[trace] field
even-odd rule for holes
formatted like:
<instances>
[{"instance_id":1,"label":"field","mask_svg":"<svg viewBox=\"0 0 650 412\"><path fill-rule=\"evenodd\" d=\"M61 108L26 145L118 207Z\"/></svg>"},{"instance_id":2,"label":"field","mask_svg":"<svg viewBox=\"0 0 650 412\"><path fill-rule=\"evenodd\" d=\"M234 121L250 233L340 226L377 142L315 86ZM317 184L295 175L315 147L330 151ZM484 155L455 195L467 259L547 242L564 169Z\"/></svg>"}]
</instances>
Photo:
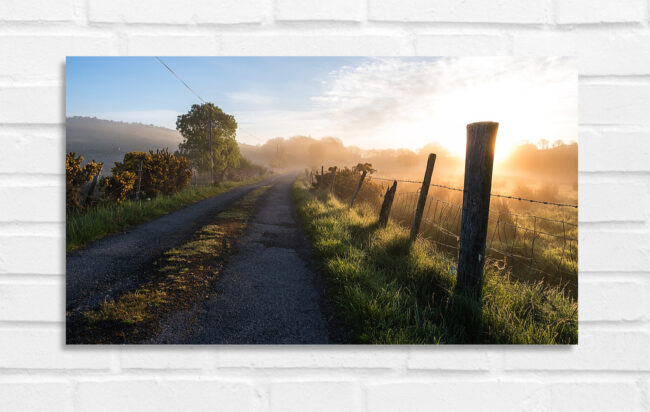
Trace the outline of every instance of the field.
<instances>
[{"instance_id":1,"label":"field","mask_svg":"<svg viewBox=\"0 0 650 412\"><path fill-rule=\"evenodd\" d=\"M455 293L456 273L455 263L448 251L422 236L410 246L408 229L392 219L386 228L378 228L376 208L366 201L350 209L346 204L324 191L309 189L303 180L294 184L294 197L302 223L311 238L314 253L325 277L329 294L338 315L354 343L464 343L577 344L577 301L564 287L540 280L517 280L512 266L485 265L485 279L481 301L477 302Z\"/></svg>"}]
</instances>

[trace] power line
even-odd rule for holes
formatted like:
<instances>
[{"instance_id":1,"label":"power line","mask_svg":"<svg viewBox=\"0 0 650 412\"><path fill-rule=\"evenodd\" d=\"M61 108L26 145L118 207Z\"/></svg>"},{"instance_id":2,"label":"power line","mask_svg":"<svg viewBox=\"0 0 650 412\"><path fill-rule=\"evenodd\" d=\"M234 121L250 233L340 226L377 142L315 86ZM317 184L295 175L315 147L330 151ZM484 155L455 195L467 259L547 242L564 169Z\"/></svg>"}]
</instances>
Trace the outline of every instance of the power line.
<instances>
[{"instance_id":1,"label":"power line","mask_svg":"<svg viewBox=\"0 0 650 412\"><path fill-rule=\"evenodd\" d=\"M200 100L204 103L207 103L204 99L187 84L179 75L164 62L159 57L155 56L156 59L165 67L192 93Z\"/></svg>"}]
</instances>

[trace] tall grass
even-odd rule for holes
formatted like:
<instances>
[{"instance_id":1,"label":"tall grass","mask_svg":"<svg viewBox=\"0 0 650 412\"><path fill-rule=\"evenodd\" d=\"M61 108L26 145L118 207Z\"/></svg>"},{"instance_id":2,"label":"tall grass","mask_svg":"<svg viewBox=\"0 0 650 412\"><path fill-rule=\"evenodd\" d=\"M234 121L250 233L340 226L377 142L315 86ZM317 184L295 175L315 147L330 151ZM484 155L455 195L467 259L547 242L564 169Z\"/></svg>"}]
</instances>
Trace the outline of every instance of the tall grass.
<instances>
[{"instance_id":1,"label":"tall grass","mask_svg":"<svg viewBox=\"0 0 650 412\"><path fill-rule=\"evenodd\" d=\"M456 274L455 263L424 239L418 239L411 247L407 229L392 223L385 228L378 228L376 211L362 205L351 209L325 193L310 192L300 180L294 186L294 197L301 220L311 238L315 255L326 277L329 295L333 299L338 316L347 329L352 341L358 343L471 343L577 344L577 302L566 295L562 289L540 283L524 283L512 280L509 272L486 266L482 300L477 302L455 293Z\"/></svg>"},{"instance_id":2,"label":"tall grass","mask_svg":"<svg viewBox=\"0 0 650 412\"><path fill-rule=\"evenodd\" d=\"M166 196L159 196L150 200L128 200L122 203L106 203L82 212L68 212L66 218L66 251L73 250L111 234L123 231L135 225L146 222L187 205L227 191L237 187L254 183L260 179L250 179L245 181L235 182L225 182L212 186L199 186L195 187L189 186L172 195Z\"/></svg>"}]
</instances>

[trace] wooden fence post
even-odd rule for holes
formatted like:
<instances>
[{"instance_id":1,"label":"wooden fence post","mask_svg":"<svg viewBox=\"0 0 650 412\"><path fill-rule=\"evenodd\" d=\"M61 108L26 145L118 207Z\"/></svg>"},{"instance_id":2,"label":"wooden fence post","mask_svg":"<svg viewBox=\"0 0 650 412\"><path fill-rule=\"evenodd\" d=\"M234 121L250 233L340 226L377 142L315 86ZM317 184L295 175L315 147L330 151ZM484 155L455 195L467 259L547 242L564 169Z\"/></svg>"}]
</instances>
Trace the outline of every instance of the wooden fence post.
<instances>
[{"instance_id":1,"label":"wooden fence post","mask_svg":"<svg viewBox=\"0 0 650 412\"><path fill-rule=\"evenodd\" d=\"M332 172L332 177L330 187L330 193L333 193L334 188L334 184L337 170L337 166L334 166Z\"/></svg>"},{"instance_id":2,"label":"wooden fence post","mask_svg":"<svg viewBox=\"0 0 650 412\"><path fill-rule=\"evenodd\" d=\"M136 195L136 200L139 200L140 198L141 183L142 177L142 168L143 162L144 161L140 160L138 171L138 177Z\"/></svg>"},{"instance_id":3,"label":"wooden fence post","mask_svg":"<svg viewBox=\"0 0 650 412\"><path fill-rule=\"evenodd\" d=\"M359 192L363 182L367 174L367 171L364 170L357 185L350 202L349 206L352 207L354 203L354 201Z\"/></svg>"},{"instance_id":4,"label":"wooden fence post","mask_svg":"<svg viewBox=\"0 0 650 412\"><path fill-rule=\"evenodd\" d=\"M100 165L98 173L94 176L89 187L88 186L88 190L85 195L83 200L83 204L86 205L88 202L89 197L92 197L96 187L98 180L99 176L101 173L103 169L103 165L104 164Z\"/></svg>"},{"instance_id":5,"label":"wooden fence post","mask_svg":"<svg viewBox=\"0 0 650 412\"><path fill-rule=\"evenodd\" d=\"M492 122L480 122L467 125L467 141L464 186L458 269L457 289L477 299L480 298L482 289L488 221L495 145L498 127L498 123Z\"/></svg>"},{"instance_id":6,"label":"wooden fence post","mask_svg":"<svg viewBox=\"0 0 650 412\"><path fill-rule=\"evenodd\" d=\"M394 181L392 187L388 188L384 198L380 212L379 219L379 226L384 228L387 224L388 220L392 206L393 201L396 193L397 181Z\"/></svg>"},{"instance_id":7,"label":"wooden fence post","mask_svg":"<svg viewBox=\"0 0 650 412\"><path fill-rule=\"evenodd\" d=\"M418 233L422 218L423 212L425 207L431 180L436 158L436 154L430 153L428 159L424 177L418 201L415 212L410 234L410 241L412 242L415 240Z\"/></svg>"}]
</instances>

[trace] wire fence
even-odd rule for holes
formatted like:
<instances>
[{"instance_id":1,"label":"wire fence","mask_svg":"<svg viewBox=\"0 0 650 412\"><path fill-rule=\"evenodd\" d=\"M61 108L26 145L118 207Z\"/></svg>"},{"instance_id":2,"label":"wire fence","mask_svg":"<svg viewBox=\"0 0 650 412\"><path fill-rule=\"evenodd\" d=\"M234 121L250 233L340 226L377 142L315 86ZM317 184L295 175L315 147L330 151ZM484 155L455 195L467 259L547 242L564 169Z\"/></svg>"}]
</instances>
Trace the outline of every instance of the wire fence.
<instances>
[{"instance_id":1,"label":"wire fence","mask_svg":"<svg viewBox=\"0 0 650 412\"><path fill-rule=\"evenodd\" d=\"M566 203L532 199L510 194L491 193L491 197L496 198L491 204L488 214L488 227L486 243L486 264L498 270L510 269L511 276L522 281L538 282L542 280L553 285L562 286L573 295L577 295L577 264L578 244L577 205ZM459 252L464 189L447 185L430 183L433 190L429 190L422 216L419 235L433 244L452 262L451 269L455 271ZM369 175L367 180L391 183L395 181L403 184L398 186L390 215L391 220L408 228L413 222L422 181L381 177ZM520 212L522 207L513 206L510 202L524 202L535 207L526 207L531 213Z\"/></svg>"}]
</instances>

